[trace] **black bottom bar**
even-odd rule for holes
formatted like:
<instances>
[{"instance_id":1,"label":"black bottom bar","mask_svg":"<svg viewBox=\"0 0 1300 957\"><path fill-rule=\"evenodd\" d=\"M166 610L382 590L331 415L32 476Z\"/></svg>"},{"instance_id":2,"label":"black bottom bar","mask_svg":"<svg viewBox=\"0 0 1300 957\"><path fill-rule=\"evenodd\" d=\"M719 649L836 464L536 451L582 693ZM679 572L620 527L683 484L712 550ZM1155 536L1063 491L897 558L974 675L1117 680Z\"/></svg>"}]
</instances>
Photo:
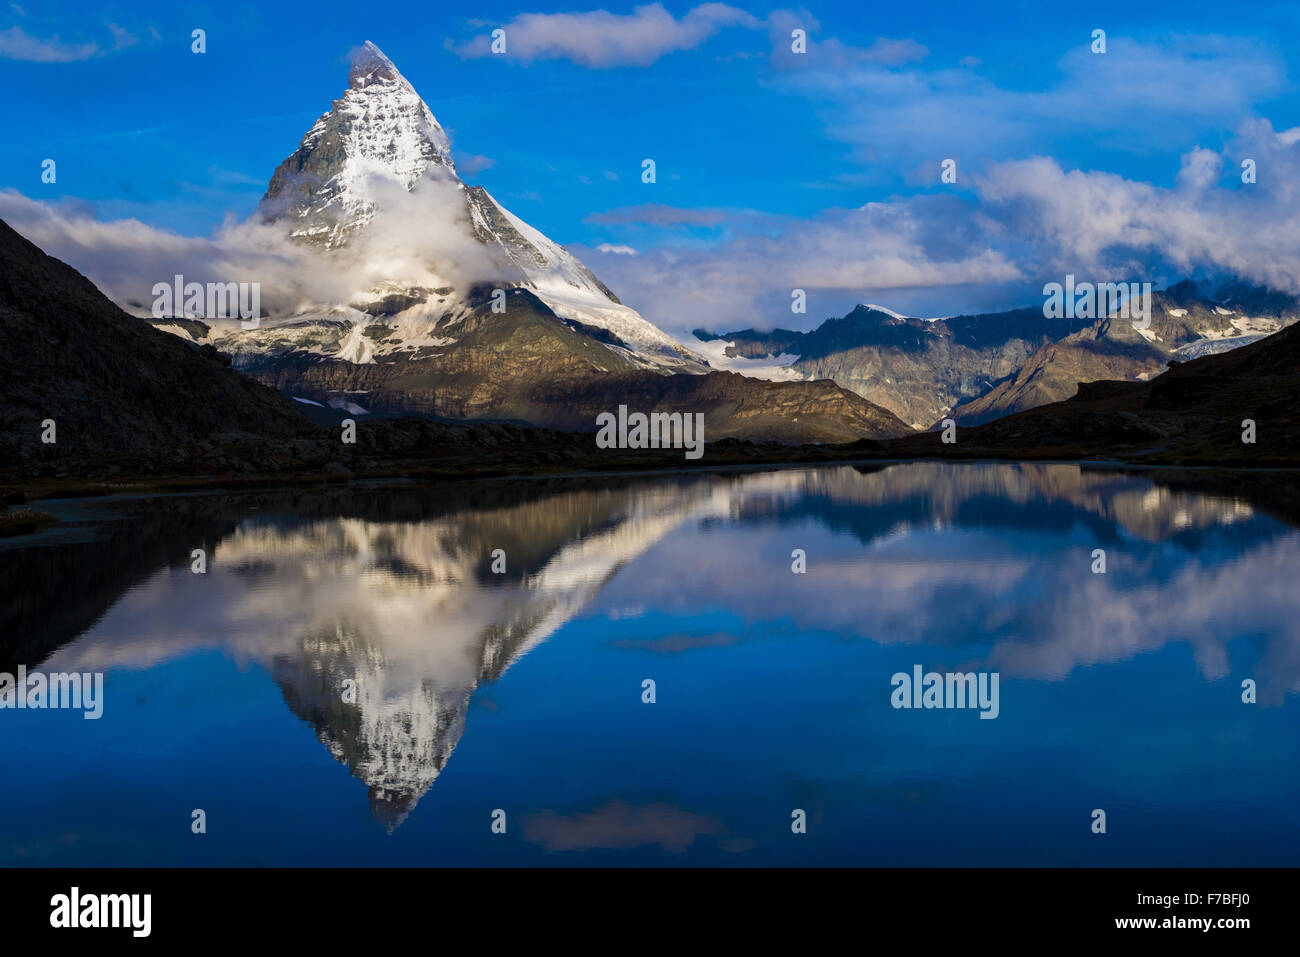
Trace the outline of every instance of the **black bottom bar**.
<instances>
[{"instance_id":1,"label":"black bottom bar","mask_svg":"<svg viewBox=\"0 0 1300 957\"><path fill-rule=\"evenodd\" d=\"M1294 925L1295 870L1198 869L957 869L605 870L259 869L255 870L63 869L0 870L0 912L6 944L36 938L165 943L263 941L393 944L413 934L470 933L497 944L503 937L532 936L538 946L558 932L571 942L597 934L606 941L684 942L699 929L732 941L844 931L859 941L884 933L924 942L1061 941L1102 937L1140 941L1212 940L1219 944L1273 938ZM118 923L117 928L71 926L75 886L78 922ZM148 936L135 936L146 924L143 894L148 896Z\"/></svg>"}]
</instances>

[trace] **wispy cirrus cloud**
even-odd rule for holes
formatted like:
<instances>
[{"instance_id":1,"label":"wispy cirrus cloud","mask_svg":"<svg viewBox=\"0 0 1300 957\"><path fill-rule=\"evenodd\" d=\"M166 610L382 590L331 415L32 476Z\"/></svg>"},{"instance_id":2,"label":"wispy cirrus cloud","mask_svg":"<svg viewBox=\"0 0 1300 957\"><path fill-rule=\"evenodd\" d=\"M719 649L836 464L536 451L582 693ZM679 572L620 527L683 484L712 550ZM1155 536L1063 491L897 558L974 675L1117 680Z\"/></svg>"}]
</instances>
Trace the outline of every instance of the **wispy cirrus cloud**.
<instances>
[{"instance_id":1,"label":"wispy cirrus cloud","mask_svg":"<svg viewBox=\"0 0 1300 957\"><path fill-rule=\"evenodd\" d=\"M465 174L475 175L497 165L495 160L485 156L468 153L456 154L457 169Z\"/></svg>"},{"instance_id":2,"label":"wispy cirrus cloud","mask_svg":"<svg viewBox=\"0 0 1300 957\"><path fill-rule=\"evenodd\" d=\"M139 41L137 36L116 23L108 23L107 28L111 36L111 41L106 47L95 41L71 43L65 42L58 37L40 38L29 33L20 26L14 26L0 31L0 58L43 63L62 63L84 61L112 52L135 46ZM25 16L20 7L12 6L16 13Z\"/></svg>"},{"instance_id":3,"label":"wispy cirrus cloud","mask_svg":"<svg viewBox=\"0 0 1300 957\"><path fill-rule=\"evenodd\" d=\"M109 23L108 28L113 38L113 43L112 48L115 50L125 49L139 44L139 38L134 34L115 23Z\"/></svg>"},{"instance_id":4,"label":"wispy cirrus cloud","mask_svg":"<svg viewBox=\"0 0 1300 957\"><path fill-rule=\"evenodd\" d=\"M0 58L4 58L30 62L58 63L86 60L99 55L101 49L97 43L65 43L57 37L43 39L30 35L21 26L14 26L0 32Z\"/></svg>"},{"instance_id":5,"label":"wispy cirrus cloud","mask_svg":"<svg viewBox=\"0 0 1300 957\"><path fill-rule=\"evenodd\" d=\"M592 224L605 225L636 225L666 228L686 226L713 226L728 218L728 214L720 210L676 207L657 203L643 203L590 214L585 221Z\"/></svg>"},{"instance_id":6,"label":"wispy cirrus cloud","mask_svg":"<svg viewBox=\"0 0 1300 957\"><path fill-rule=\"evenodd\" d=\"M779 68L806 68L838 71L848 67L864 64L890 68L923 62L929 55L929 49L913 38L894 38L878 37L865 47L855 46L832 36L826 36L821 22L806 10L774 10L765 21L771 40L771 60ZM802 31L802 52L796 52L794 45L795 30Z\"/></svg>"}]
</instances>

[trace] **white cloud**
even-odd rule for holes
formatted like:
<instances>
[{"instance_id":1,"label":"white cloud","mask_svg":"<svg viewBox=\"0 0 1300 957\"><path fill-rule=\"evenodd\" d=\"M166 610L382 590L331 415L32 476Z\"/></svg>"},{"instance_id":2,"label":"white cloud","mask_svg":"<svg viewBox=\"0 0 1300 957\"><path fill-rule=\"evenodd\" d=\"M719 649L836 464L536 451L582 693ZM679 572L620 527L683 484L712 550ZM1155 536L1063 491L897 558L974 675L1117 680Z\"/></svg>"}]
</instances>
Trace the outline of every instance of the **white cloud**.
<instances>
[{"instance_id":1,"label":"white cloud","mask_svg":"<svg viewBox=\"0 0 1300 957\"><path fill-rule=\"evenodd\" d=\"M668 248L643 248L637 258L604 254L600 247L583 255L590 266L627 302L672 333L683 335L700 325L721 333L752 325L802 327L843 311L840 304L872 300L933 315L975 310L982 297L997 292L996 308L1028 304L1044 282L1072 273L1104 281L1139 278L1161 284L1198 274L1231 275L1296 294L1300 287L1300 139L1275 132L1266 121L1250 121L1219 154L1199 147L1187 152L1176 186L1165 188L1103 172L1064 169L1055 159L1041 157L998 163L973 179L968 193L921 195L849 210L831 210L808 219L710 211L708 221L723 238L710 245L672 243ZM644 225L702 222L701 211L646 205L589 216L590 221L632 232ZM1254 157L1260 172L1257 184L1240 184L1240 157ZM791 289L808 291L808 315L790 314Z\"/></svg>"},{"instance_id":2,"label":"white cloud","mask_svg":"<svg viewBox=\"0 0 1300 957\"><path fill-rule=\"evenodd\" d=\"M125 307L138 309L152 303L152 286L179 273L194 282L260 282L262 304L270 313L289 312L321 303L349 303L387 280L436 287L450 284L462 287L476 282L514 278L471 233L462 196L453 184L427 177L410 193L398 182L378 177L365 188L378 208L373 223L343 250L327 253L289 239L285 224L228 220L212 237L187 237L133 220L99 221L86 206L42 204L11 189L0 191L0 218L49 254L67 262L91 279L106 295Z\"/></svg>"},{"instance_id":3,"label":"white cloud","mask_svg":"<svg viewBox=\"0 0 1300 957\"><path fill-rule=\"evenodd\" d=\"M645 250L635 258L605 254L598 248L580 256L622 299L669 332L681 336L700 326L720 331L753 325L794 324L804 317L790 315L791 290L844 291L852 301L873 291L956 286L1022 280L1025 276L1007 254L988 243L970 223L967 203L954 197L923 197L911 202L871 204L855 210L832 210L809 219L768 216L748 211L725 220L727 239L714 245L680 244ZM646 220L653 223L681 221L660 207L647 208ZM808 309L818 321L829 313L812 302ZM609 219L628 221L626 210Z\"/></svg>"},{"instance_id":4,"label":"white cloud","mask_svg":"<svg viewBox=\"0 0 1300 957\"><path fill-rule=\"evenodd\" d=\"M66 43L55 37L44 39L33 36L17 26L0 31L0 57L28 62L61 63L82 61L101 56L108 52L117 52L137 45L139 41L137 36L116 23L111 22L106 25L112 41L106 48L94 41L79 43ZM10 6L19 16L25 16L23 10L15 4Z\"/></svg>"},{"instance_id":5,"label":"white cloud","mask_svg":"<svg viewBox=\"0 0 1300 957\"><path fill-rule=\"evenodd\" d=\"M526 62L549 59L568 59L585 66L601 69L627 65L645 66L670 53L695 48L725 27L740 26L756 29L763 23L748 12L722 3L707 3L694 7L678 20L660 2L636 7L633 14L622 15L603 10L580 13L525 13L502 25L506 42L505 58ZM465 59L492 56L490 30L461 43L448 40L447 47Z\"/></svg>"},{"instance_id":6,"label":"white cloud","mask_svg":"<svg viewBox=\"0 0 1300 957\"><path fill-rule=\"evenodd\" d=\"M584 66L600 69L622 66L647 66L669 53L697 48L723 29L736 27L754 31L767 30L772 42L772 56L779 61L797 57L790 53L791 30L797 27L810 33L821 28L817 20L805 11L776 10L764 19L729 4L713 2L697 5L678 20L659 2L636 7L632 14L619 14L604 10L576 13L527 13L501 24L478 21L473 24L483 32L461 43L448 39L444 46L464 58L482 58L495 55L525 63L549 59L566 59ZM893 67L923 61L930 51L912 38L878 38L865 48L854 48L831 38L817 45L822 67L859 63ZM505 31L505 53L493 54L491 31L499 27ZM726 55L721 60L758 59L759 51L743 50Z\"/></svg>"},{"instance_id":7,"label":"white cloud","mask_svg":"<svg viewBox=\"0 0 1300 957\"><path fill-rule=\"evenodd\" d=\"M113 37L113 50L119 50L124 49L138 44L138 38L127 30L115 23L109 23L108 28Z\"/></svg>"},{"instance_id":8,"label":"white cloud","mask_svg":"<svg viewBox=\"0 0 1300 957\"><path fill-rule=\"evenodd\" d=\"M1004 235L1029 241L1042 269L1063 270L1190 272L1199 269L1221 270L1290 292L1300 292L1300 251L1293 238L1300 233L1300 145L1289 143L1262 120L1247 122L1220 155L1197 147L1186 155L1176 188L1166 189L1104 173L1063 170L1054 160L1040 158L996 165L978 184L978 195ZM1251 156L1263 172L1256 184L1242 185L1238 158Z\"/></svg>"},{"instance_id":9,"label":"white cloud","mask_svg":"<svg viewBox=\"0 0 1300 957\"><path fill-rule=\"evenodd\" d=\"M474 154L468 154L456 153L456 166L459 171L468 175L474 175L495 166L496 161L488 157Z\"/></svg>"},{"instance_id":10,"label":"white cloud","mask_svg":"<svg viewBox=\"0 0 1300 957\"><path fill-rule=\"evenodd\" d=\"M72 62L93 58L101 52L99 46L93 42L77 44L64 43L56 37L41 39L30 35L19 26L14 26L0 32L0 57L22 61L51 63L58 62Z\"/></svg>"}]
</instances>

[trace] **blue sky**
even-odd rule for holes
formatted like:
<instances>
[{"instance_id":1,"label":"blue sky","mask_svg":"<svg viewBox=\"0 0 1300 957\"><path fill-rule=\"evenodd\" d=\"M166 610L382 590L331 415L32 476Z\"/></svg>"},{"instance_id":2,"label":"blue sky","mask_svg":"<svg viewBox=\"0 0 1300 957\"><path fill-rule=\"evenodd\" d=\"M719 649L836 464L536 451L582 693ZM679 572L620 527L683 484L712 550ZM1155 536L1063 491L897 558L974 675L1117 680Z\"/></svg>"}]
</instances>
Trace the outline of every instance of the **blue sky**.
<instances>
[{"instance_id":1,"label":"blue sky","mask_svg":"<svg viewBox=\"0 0 1300 957\"><path fill-rule=\"evenodd\" d=\"M1083 244L1037 234L1053 211L1025 215L1024 206L1101 187L1100 208L1119 202L1239 222L1224 243L1242 239L1259 214L1228 207L1241 151L1300 125L1294 66L1300 7L1293 3L896 4L820 3L811 6L698 4L550 6L516 1L473 4L298 5L0 2L0 69L10 126L0 148L0 185L60 210L75 209L100 221L131 220L187 236L210 236L228 218L251 214L272 172L347 83L347 56L364 39L378 43L417 89L449 133L464 178L487 186L509 209L582 256L622 297L663 325L811 324L868 296L920 314L1022 304L1042 281L1074 266L1160 280L1198 272L1242 274L1283 286L1299 271L1255 247L1222 252L1186 248L1177 236L1149 236L1141 221ZM791 284L810 288L809 318L785 317ZM506 56L484 55L483 39L497 25L515 42ZM644 306L639 297L662 297L665 284L685 285L677 305ZM808 54L788 52L794 25L808 30ZM751 295L724 288L731 277L750 291L771 275L773 288ZM957 159L958 183L938 182L944 158ZM190 53L190 31L207 31L207 54ZM640 182L641 160L657 162L657 183ZM58 162L57 183L40 182L44 158ZM1088 49L1096 28L1108 33L1104 56ZM1281 161L1300 163L1285 136ZM1180 190L1196 178L1208 197ZM1277 230L1295 225L1289 204ZM1278 189L1276 172L1258 185Z\"/></svg>"}]
</instances>

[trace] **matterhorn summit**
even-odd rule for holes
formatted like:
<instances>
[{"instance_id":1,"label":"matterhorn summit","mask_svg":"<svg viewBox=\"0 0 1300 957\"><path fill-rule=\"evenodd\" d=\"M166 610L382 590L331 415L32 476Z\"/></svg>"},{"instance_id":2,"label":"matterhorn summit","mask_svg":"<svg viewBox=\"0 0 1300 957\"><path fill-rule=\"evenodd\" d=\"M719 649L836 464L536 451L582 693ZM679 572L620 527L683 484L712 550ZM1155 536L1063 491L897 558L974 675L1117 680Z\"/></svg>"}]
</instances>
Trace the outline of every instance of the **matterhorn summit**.
<instances>
[{"instance_id":1,"label":"matterhorn summit","mask_svg":"<svg viewBox=\"0 0 1300 957\"><path fill-rule=\"evenodd\" d=\"M299 314L338 315L354 308L356 322L415 309L398 320L396 334L385 337L383 353L403 348L403 331L415 333L416 346L448 340L453 320L466 309L466 290L480 285L528 289L558 317L589 333L596 332L634 366L691 372L707 371L701 360L621 302L582 262L499 204L483 187L465 185L457 175L446 133L410 83L376 45L367 40L352 58L348 89L306 133L294 153L278 166L258 209L262 222L285 227L292 240L320 248L337 271L363 276L368 286L355 290L352 303L313 303L294 310ZM337 356L355 361L373 359L377 349L357 349L356 337L343 337ZM443 328L432 336L429 320Z\"/></svg>"},{"instance_id":2,"label":"matterhorn summit","mask_svg":"<svg viewBox=\"0 0 1300 957\"><path fill-rule=\"evenodd\" d=\"M376 45L366 41L353 58L347 91L307 132L296 151L278 167L259 208L266 220L287 220L292 236L330 248L345 245L349 236L369 223L374 213L374 185L388 179L409 191L433 167L455 176L448 137L414 89Z\"/></svg>"}]
</instances>

